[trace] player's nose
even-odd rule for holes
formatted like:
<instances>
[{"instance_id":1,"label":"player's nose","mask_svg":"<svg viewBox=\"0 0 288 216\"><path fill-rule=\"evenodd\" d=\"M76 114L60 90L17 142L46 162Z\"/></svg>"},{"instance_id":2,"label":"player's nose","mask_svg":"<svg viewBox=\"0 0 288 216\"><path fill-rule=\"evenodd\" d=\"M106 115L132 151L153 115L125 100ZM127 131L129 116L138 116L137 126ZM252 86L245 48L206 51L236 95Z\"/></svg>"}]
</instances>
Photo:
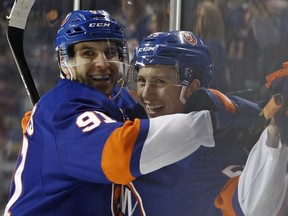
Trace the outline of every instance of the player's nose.
<instances>
[{"instance_id":1,"label":"player's nose","mask_svg":"<svg viewBox=\"0 0 288 216\"><path fill-rule=\"evenodd\" d=\"M109 65L109 62L106 57L105 53L101 52L97 57L95 61L95 66L101 69L102 70L103 70L109 67L110 63Z\"/></svg>"}]
</instances>

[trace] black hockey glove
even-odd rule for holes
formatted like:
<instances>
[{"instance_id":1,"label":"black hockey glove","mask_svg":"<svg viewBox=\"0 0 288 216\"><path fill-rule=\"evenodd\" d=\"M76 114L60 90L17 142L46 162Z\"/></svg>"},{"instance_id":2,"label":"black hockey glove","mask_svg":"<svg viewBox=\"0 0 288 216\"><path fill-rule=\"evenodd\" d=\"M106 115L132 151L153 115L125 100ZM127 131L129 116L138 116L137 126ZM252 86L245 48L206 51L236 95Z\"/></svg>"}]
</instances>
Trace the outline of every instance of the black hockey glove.
<instances>
[{"instance_id":1,"label":"black hockey glove","mask_svg":"<svg viewBox=\"0 0 288 216\"><path fill-rule=\"evenodd\" d=\"M265 118L258 116L261 110L257 104L244 99L237 96L227 96L216 90L212 89L199 88L189 97L186 103L184 108L184 112L187 113L192 111L209 110L211 115L214 132L215 139L218 139L228 134L232 131L238 134L245 132L250 134L257 135L253 141L258 139L260 133L265 127Z\"/></svg>"},{"instance_id":2,"label":"black hockey glove","mask_svg":"<svg viewBox=\"0 0 288 216\"><path fill-rule=\"evenodd\" d=\"M126 119L133 120L136 118L140 118L145 119L143 118L148 118L146 113L144 109L138 102L134 100L127 90L124 87L120 92L119 90L117 86L114 89L112 96L118 94L116 98L113 100L122 111L123 114Z\"/></svg>"}]
</instances>

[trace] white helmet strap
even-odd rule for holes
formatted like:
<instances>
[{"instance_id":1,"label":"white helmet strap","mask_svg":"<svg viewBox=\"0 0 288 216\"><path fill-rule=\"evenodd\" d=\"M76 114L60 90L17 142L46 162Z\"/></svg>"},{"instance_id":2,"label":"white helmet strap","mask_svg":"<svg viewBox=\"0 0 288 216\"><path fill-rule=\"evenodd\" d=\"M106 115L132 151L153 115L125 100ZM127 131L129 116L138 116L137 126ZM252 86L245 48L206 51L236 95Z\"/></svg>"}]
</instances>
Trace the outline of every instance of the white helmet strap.
<instances>
[{"instance_id":1,"label":"white helmet strap","mask_svg":"<svg viewBox=\"0 0 288 216\"><path fill-rule=\"evenodd\" d=\"M184 94L187 88L187 86L182 86L179 98L179 99L184 105L186 103L186 99L184 98Z\"/></svg>"}]
</instances>

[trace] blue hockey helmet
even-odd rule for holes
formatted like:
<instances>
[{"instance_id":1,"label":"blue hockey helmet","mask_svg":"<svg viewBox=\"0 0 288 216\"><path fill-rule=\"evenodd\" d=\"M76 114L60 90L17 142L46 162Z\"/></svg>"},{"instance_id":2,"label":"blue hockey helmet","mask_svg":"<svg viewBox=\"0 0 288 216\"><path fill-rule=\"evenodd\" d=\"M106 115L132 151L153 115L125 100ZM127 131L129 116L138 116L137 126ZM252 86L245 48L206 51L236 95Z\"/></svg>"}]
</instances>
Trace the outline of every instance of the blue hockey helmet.
<instances>
[{"instance_id":1,"label":"blue hockey helmet","mask_svg":"<svg viewBox=\"0 0 288 216\"><path fill-rule=\"evenodd\" d=\"M128 52L126 42L124 38L124 34L122 29L112 16L107 12L103 10L77 10L68 14L63 21L57 33L55 42L56 46L56 51L61 55L65 55L69 57L74 57L73 46L74 45L80 42L88 41L107 40L116 42L118 50L120 60L124 61L128 61Z\"/></svg>"},{"instance_id":2,"label":"blue hockey helmet","mask_svg":"<svg viewBox=\"0 0 288 216\"><path fill-rule=\"evenodd\" d=\"M140 43L140 45L135 49L134 56L131 62L135 67L134 73L138 71L142 67L148 65L177 65L179 74L178 73L180 84L183 86L188 86L195 78L199 79L201 83L201 87L208 87L212 80L213 74L212 64L207 46L202 41L199 37L188 31L171 31L169 32L158 32L150 35Z\"/></svg>"}]
</instances>

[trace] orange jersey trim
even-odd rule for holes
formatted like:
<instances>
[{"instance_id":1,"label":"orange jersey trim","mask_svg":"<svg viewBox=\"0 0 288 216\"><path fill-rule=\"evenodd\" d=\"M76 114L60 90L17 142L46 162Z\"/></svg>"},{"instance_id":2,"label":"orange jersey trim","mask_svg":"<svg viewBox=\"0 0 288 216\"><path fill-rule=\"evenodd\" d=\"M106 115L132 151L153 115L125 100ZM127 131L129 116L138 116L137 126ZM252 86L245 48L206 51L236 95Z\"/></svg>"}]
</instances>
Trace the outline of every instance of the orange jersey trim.
<instances>
[{"instance_id":1,"label":"orange jersey trim","mask_svg":"<svg viewBox=\"0 0 288 216\"><path fill-rule=\"evenodd\" d=\"M146 211L144 211L142 202L139 197L139 195L137 195L137 193L134 188L131 184L132 183L130 183L126 185L130 190L132 193L138 204L141 216L144 216L144 212Z\"/></svg>"},{"instance_id":2,"label":"orange jersey trim","mask_svg":"<svg viewBox=\"0 0 288 216\"><path fill-rule=\"evenodd\" d=\"M127 184L136 178L132 175L130 171L130 162L133 149L140 130L140 120L136 119L134 122L130 121L126 121L122 127L118 128L110 135L105 144L103 149L102 156L102 160L101 165L104 173L109 180L116 183L121 184Z\"/></svg>"},{"instance_id":3,"label":"orange jersey trim","mask_svg":"<svg viewBox=\"0 0 288 216\"><path fill-rule=\"evenodd\" d=\"M234 113L236 112L236 107L234 103L225 95L219 91L218 90L209 88L209 90L213 92L220 100L223 103L226 110L231 112Z\"/></svg>"},{"instance_id":4,"label":"orange jersey trim","mask_svg":"<svg viewBox=\"0 0 288 216\"><path fill-rule=\"evenodd\" d=\"M288 76L288 69L286 68L282 69L281 69L267 76L266 77L267 82L266 85L267 88L270 88L272 81L276 79L284 76Z\"/></svg>"},{"instance_id":5,"label":"orange jersey trim","mask_svg":"<svg viewBox=\"0 0 288 216\"><path fill-rule=\"evenodd\" d=\"M237 188L238 183L239 179L239 176L237 176L229 179L222 190L216 198L214 203L217 208L221 209L223 216L236 216L236 214L233 208L232 201L234 193Z\"/></svg>"},{"instance_id":6,"label":"orange jersey trim","mask_svg":"<svg viewBox=\"0 0 288 216\"><path fill-rule=\"evenodd\" d=\"M29 111L25 113L24 117L23 117L21 122L22 130L23 134L26 132L28 123L32 113L32 111Z\"/></svg>"}]
</instances>

